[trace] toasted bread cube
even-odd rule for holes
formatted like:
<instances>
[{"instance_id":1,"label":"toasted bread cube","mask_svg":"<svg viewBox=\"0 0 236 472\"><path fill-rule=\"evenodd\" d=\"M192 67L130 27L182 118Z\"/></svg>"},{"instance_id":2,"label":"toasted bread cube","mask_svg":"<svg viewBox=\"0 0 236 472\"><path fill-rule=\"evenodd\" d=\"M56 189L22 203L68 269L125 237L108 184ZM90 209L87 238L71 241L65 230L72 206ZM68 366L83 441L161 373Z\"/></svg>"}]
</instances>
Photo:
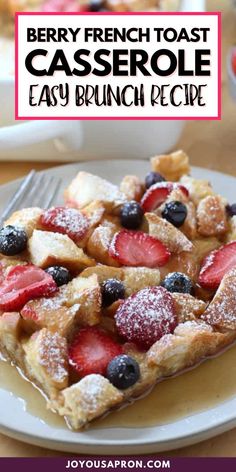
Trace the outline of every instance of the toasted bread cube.
<instances>
[{"instance_id":1,"label":"toasted bread cube","mask_svg":"<svg viewBox=\"0 0 236 472\"><path fill-rule=\"evenodd\" d=\"M10 225L20 227L24 229L30 238L33 232L38 226L41 214L42 214L42 210L41 209L36 207L31 207L33 208L25 208L21 210L15 212L4 222L4 226Z\"/></svg>"},{"instance_id":2,"label":"toasted bread cube","mask_svg":"<svg viewBox=\"0 0 236 472\"><path fill-rule=\"evenodd\" d=\"M120 189L122 193L126 196L127 200L133 200L140 201L144 193L145 189L144 185L138 177L134 175L126 175L122 180L120 185Z\"/></svg>"},{"instance_id":3,"label":"toasted bread cube","mask_svg":"<svg viewBox=\"0 0 236 472\"><path fill-rule=\"evenodd\" d=\"M125 292L127 296L137 292L142 289L146 287L157 286L160 282L160 271L157 269L153 269L142 267L123 267L123 281L125 288Z\"/></svg>"},{"instance_id":4,"label":"toasted bread cube","mask_svg":"<svg viewBox=\"0 0 236 472\"><path fill-rule=\"evenodd\" d=\"M185 220L183 225L181 226L181 230L186 236L188 238L193 241L197 236L197 226L196 209L193 203L194 202L189 202L186 204L187 210L187 216Z\"/></svg>"},{"instance_id":5,"label":"toasted bread cube","mask_svg":"<svg viewBox=\"0 0 236 472\"><path fill-rule=\"evenodd\" d=\"M79 309L76 315L76 318L79 324L92 326L98 324L101 318L101 307L102 303L101 290L98 280L97 276L94 274L87 278L79 277L75 278L67 285L66 289L66 306L71 307L78 305Z\"/></svg>"},{"instance_id":6,"label":"toasted bread cube","mask_svg":"<svg viewBox=\"0 0 236 472\"><path fill-rule=\"evenodd\" d=\"M172 296L174 300L175 309L178 320L178 324L189 320L193 320L200 317L206 309L206 304L205 302L194 297L187 293L173 293Z\"/></svg>"},{"instance_id":7,"label":"toasted bread cube","mask_svg":"<svg viewBox=\"0 0 236 472\"><path fill-rule=\"evenodd\" d=\"M78 272L82 270L86 267L94 265L95 263L92 259L87 256L82 249L77 247L75 243L66 235L52 232L34 230L33 234L28 243L29 252L32 263L42 268L46 268L53 265L61 265L66 267L73 272Z\"/></svg>"},{"instance_id":8,"label":"toasted bread cube","mask_svg":"<svg viewBox=\"0 0 236 472\"><path fill-rule=\"evenodd\" d=\"M199 263L198 256L195 250L187 252L182 252L172 255L167 264L159 268L161 276L161 281L167 275L172 272L179 272L181 267L181 272L187 275L192 281L197 281L199 273Z\"/></svg>"},{"instance_id":9,"label":"toasted bread cube","mask_svg":"<svg viewBox=\"0 0 236 472\"><path fill-rule=\"evenodd\" d=\"M118 268L102 265L98 265L97 267L85 269L80 275L82 277L88 277L92 274L96 274L98 278L99 283L101 284L105 281L112 278L122 281L124 285L125 289L125 294L127 297L136 292L148 286L154 286L159 285L160 281L160 273L159 269L151 269L143 267L126 267ZM109 311L113 312L115 305Z\"/></svg>"},{"instance_id":10,"label":"toasted bread cube","mask_svg":"<svg viewBox=\"0 0 236 472\"><path fill-rule=\"evenodd\" d=\"M151 158L151 164L152 170L159 173L168 181L178 181L184 175L190 173L189 159L187 155L181 149L168 155L159 155Z\"/></svg>"},{"instance_id":11,"label":"toasted bread cube","mask_svg":"<svg viewBox=\"0 0 236 472\"><path fill-rule=\"evenodd\" d=\"M236 270L235 268L230 271L224 276L218 289L213 299L203 314L201 318L206 322L213 326L217 329L223 332L232 331L236 331Z\"/></svg>"},{"instance_id":12,"label":"toasted bread cube","mask_svg":"<svg viewBox=\"0 0 236 472\"><path fill-rule=\"evenodd\" d=\"M23 344L23 348L25 352L25 361L26 367L31 379L36 382L50 398L55 398L59 391L65 389L68 385L68 363L67 344L66 339L61 336L57 333L53 333L45 328L33 334L29 340Z\"/></svg>"},{"instance_id":13,"label":"toasted bread cube","mask_svg":"<svg viewBox=\"0 0 236 472\"><path fill-rule=\"evenodd\" d=\"M149 228L149 235L154 237L160 241L173 253L179 253L185 251L185 252L192 251L193 247L192 243L191 243L183 233L166 220L153 213L145 213L145 219L147 220Z\"/></svg>"},{"instance_id":14,"label":"toasted bread cube","mask_svg":"<svg viewBox=\"0 0 236 472\"><path fill-rule=\"evenodd\" d=\"M89 221L89 226L88 230L83 238L77 245L82 248L85 248L88 241L94 230L101 222L105 212L105 208L102 202L96 201L94 201L83 209L82 213L87 216L87 217Z\"/></svg>"},{"instance_id":15,"label":"toasted bread cube","mask_svg":"<svg viewBox=\"0 0 236 472\"><path fill-rule=\"evenodd\" d=\"M23 351L20 342L20 337L22 329L22 320L19 313L15 312L11 312L9 313L4 313L0 318L0 352L3 353L6 358L18 363L21 368L23 365Z\"/></svg>"},{"instance_id":16,"label":"toasted bread cube","mask_svg":"<svg viewBox=\"0 0 236 472\"><path fill-rule=\"evenodd\" d=\"M190 198L196 206L197 206L200 201L205 198L205 197L214 195L214 192L210 183L206 180L196 179L190 176L186 175L185 175L181 178L180 182L188 189L190 196Z\"/></svg>"},{"instance_id":17,"label":"toasted bread cube","mask_svg":"<svg viewBox=\"0 0 236 472\"><path fill-rule=\"evenodd\" d=\"M90 256L96 258L97 261L103 264L110 266L119 267L119 263L113 258L109 254L109 248L113 238L116 231L111 226L99 225L94 231L88 241L87 246L87 251Z\"/></svg>"},{"instance_id":18,"label":"toasted bread cube","mask_svg":"<svg viewBox=\"0 0 236 472\"><path fill-rule=\"evenodd\" d=\"M105 208L102 202L95 200L87 206L83 208L83 214L85 214L89 219L90 223L90 227L95 228L101 221L103 217L105 212Z\"/></svg>"},{"instance_id":19,"label":"toasted bread cube","mask_svg":"<svg viewBox=\"0 0 236 472\"><path fill-rule=\"evenodd\" d=\"M175 330L174 334L165 335L150 348L147 354L148 364L151 365L157 365L161 370L163 376L167 376L172 375L180 371L196 364L208 356L216 353L229 343L229 336L215 332L212 327L201 321L187 321L187 322L179 324Z\"/></svg>"},{"instance_id":20,"label":"toasted bread cube","mask_svg":"<svg viewBox=\"0 0 236 472\"><path fill-rule=\"evenodd\" d=\"M22 309L21 314L24 320L24 327L27 332L32 332L41 328L46 328L52 332L60 334L61 336L68 337L75 324L75 318L80 308L79 304L69 307L65 306L64 292L61 290L58 296L50 298L43 298L29 301Z\"/></svg>"},{"instance_id":21,"label":"toasted bread cube","mask_svg":"<svg viewBox=\"0 0 236 472\"><path fill-rule=\"evenodd\" d=\"M111 210L115 207L125 202L125 197L116 185L114 185L106 180L92 174L83 171L78 173L76 177L65 191L65 201L69 204L79 208L83 208L90 204L95 200L99 200L105 205L106 209Z\"/></svg>"},{"instance_id":22,"label":"toasted bread cube","mask_svg":"<svg viewBox=\"0 0 236 472\"><path fill-rule=\"evenodd\" d=\"M77 325L85 325L91 326L100 323L101 307L101 290L95 274L88 278L77 277L66 285L60 287L59 292L56 296L49 298L44 298L29 301L22 309L21 314L24 320L25 329L30 332L40 328L46 328L52 332L56 332L65 337L68 338Z\"/></svg>"},{"instance_id":23,"label":"toasted bread cube","mask_svg":"<svg viewBox=\"0 0 236 472\"><path fill-rule=\"evenodd\" d=\"M80 429L88 422L100 416L107 411L123 402L123 394L116 388L104 377L98 374L92 374L85 377L77 383L62 391L58 399L59 401L59 406L58 408L59 414L65 416L68 422L73 429ZM54 407L53 402L51 407Z\"/></svg>"},{"instance_id":24,"label":"toasted bread cube","mask_svg":"<svg viewBox=\"0 0 236 472\"><path fill-rule=\"evenodd\" d=\"M222 197L217 195L213 196L207 196L206 198L202 199L197 208L197 216L198 232L203 236L221 236L227 232L228 228L228 224L226 210L225 205L226 203Z\"/></svg>"},{"instance_id":25,"label":"toasted bread cube","mask_svg":"<svg viewBox=\"0 0 236 472\"><path fill-rule=\"evenodd\" d=\"M101 284L106 280L112 278L119 279L117 280L122 280L123 278L123 269L115 267L108 266L100 264L97 266L85 269L82 273L81 271L80 277L89 277L94 274L96 274L97 275L99 284Z\"/></svg>"}]
</instances>

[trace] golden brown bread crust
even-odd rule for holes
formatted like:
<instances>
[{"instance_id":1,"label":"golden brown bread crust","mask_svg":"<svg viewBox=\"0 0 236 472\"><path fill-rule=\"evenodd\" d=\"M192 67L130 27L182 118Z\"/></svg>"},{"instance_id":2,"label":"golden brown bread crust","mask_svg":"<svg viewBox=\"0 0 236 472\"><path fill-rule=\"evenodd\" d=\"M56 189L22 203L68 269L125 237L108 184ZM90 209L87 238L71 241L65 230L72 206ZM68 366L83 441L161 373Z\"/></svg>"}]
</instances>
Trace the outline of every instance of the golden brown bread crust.
<instances>
[{"instance_id":1,"label":"golden brown bread crust","mask_svg":"<svg viewBox=\"0 0 236 472\"><path fill-rule=\"evenodd\" d=\"M133 175L126 175L122 180L120 185L120 189L122 193L126 196L127 200L133 200L140 201L143 195L145 190L145 186L144 185L138 177Z\"/></svg>"},{"instance_id":2,"label":"golden brown bread crust","mask_svg":"<svg viewBox=\"0 0 236 472\"><path fill-rule=\"evenodd\" d=\"M94 260L90 258L84 253L83 249L78 247L67 235L58 233L48 232L49 231L34 230L32 235L28 242L28 247L30 258L32 263L44 269L45 268L55 265L64 266L73 272L78 273L85 268L91 266L95 265Z\"/></svg>"},{"instance_id":3,"label":"golden brown bread crust","mask_svg":"<svg viewBox=\"0 0 236 472\"><path fill-rule=\"evenodd\" d=\"M192 243L186 237L180 230L176 228L170 223L157 215L153 213L146 213L145 217L148 223L148 231L151 236L155 237L163 243L173 253L177 254L183 252L188 252L192 251L193 247Z\"/></svg>"},{"instance_id":4,"label":"golden brown bread crust","mask_svg":"<svg viewBox=\"0 0 236 472\"><path fill-rule=\"evenodd\" d=\"M101 320L101 291L96 273L86 278L78 276L66 285L62 286L54 297L50 298L43 298L29 301L24 307L21 313L24 320L24 328L29 332L43 328L46 328L54 333L58 333L64 337L68 338L77 326L92 326L98 324Z\"/></svg>"},{"instance_id":5,"label":"golden brown bread crust","mask_svg":"<svg viewBox=\"0 0 236 472\"><path fill-rule=\"evenodd\" d=\"M218 330L222 332L234 332L236 328L236 269L233 269L225 275L212 301L209 305L206 310L202 315L201 318L206 322L213 326Z\"/></svg>"},{"instance_id":6,"label":"golden brown bread crust","mask_svg":"<svg viewBox=\"0 0 236 472\"><path fill-rule=\"evenodd\" d=\"M151 158L151 162L152 170L161 174L168 181L179 181L182 176L190 173L189 161L188 157L184 151L180 150L167 155L159 155Z\"/></svg>"},{"instance_id":7,"label":"golden brown bread crust","mask_svg":"<svg viewBox=\"0 0 236 472\"><path fill-rule=\"evenodd\" d=\"M217 195L213 196L208 196L201 200L197 208L197 219L198 231L200 235L212 237L213 236L221 236L225 234L228 230L228 221L226 211L226 201L221 197Z\"/></svg>"},{"instance_id":8,"label":"golden brown bread crust","mask_svg":"<svg viewBox=\"0 0 236 472\"><path fill-rule=\"evenodd\" d=\"M26 232L29 238L30 237L32 236L33 231L39 227L39 221L43 211L40 208L36 207L29 207L31 208L26 208L15 212L4 222L4 226L11 225L19 227L22 227Z\"/></svg>"},{"instance_id":9,"label":"golden brown bread crust","mask_svg":"<svg viewBox=\"0 0 236 472\"><path fill-rule=\"evenodd\" d=\"M172 375L185 369L193 366L197 364L202 360L208 357L216 354L234 340L236 335L226 334L215 332L210 326L203 322L192 321L188 321L179 325L176 329L173 335L171 334L163 336L160 340L151 347L148 354L148 363L151 365L157 365L161 370L163 376L167 376Z\"/></svg>"},{"instance_id":10,"label":"golden brown bread crust","mask_svg":"<svg viewBox=\"0 0 236 472\"><path fill-rule=\"evenodd\" d=\"M39 331L36 331L30 338L30 339L23 343L24 357L24 363L27 374L46 394L50 398L57 398L58 392L68 387L68 380L69 376L68 369L67 343L65 339L57 333L53 333L45 328L44 328Z\"/></svg>"},{"instance_id":11,"label":"golden brown bread crust","mask_svg":"<svg viewBox=\"0 0 236 472\"><path fill-rule=\"evenodd\" d=\"M64 196L67 203L80 209L85 207L92 203L94 200L98 200L102 202L107 210L111 210L125 202L125 195L119 190L117 186L112 184L104 179L93 175L86 172L79 172L65 191Z\"/></svg>"}]
</instances>

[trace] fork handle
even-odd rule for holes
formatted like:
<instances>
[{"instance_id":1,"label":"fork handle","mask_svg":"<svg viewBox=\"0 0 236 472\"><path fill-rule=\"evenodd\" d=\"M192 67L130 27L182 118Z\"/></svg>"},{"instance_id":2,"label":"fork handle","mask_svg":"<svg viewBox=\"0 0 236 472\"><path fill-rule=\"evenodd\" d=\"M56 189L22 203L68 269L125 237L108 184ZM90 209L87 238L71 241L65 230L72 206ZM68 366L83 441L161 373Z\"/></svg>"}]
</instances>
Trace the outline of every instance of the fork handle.
<instances>
[{"instance_id":1,"label":"fork handle","mask_svg":"<svg viewBox=\"0 0 236 472\"><path fill-rule=\"evenodd\" d=\"M81 148L83 141L83 133L80 121L65 121L54 120L50 121L31 121L20 124L0 128L0 150L8 150L40 143L49 140L53 140L56 147L61 152L75 151Z\"/></svg>"}]
</instances>

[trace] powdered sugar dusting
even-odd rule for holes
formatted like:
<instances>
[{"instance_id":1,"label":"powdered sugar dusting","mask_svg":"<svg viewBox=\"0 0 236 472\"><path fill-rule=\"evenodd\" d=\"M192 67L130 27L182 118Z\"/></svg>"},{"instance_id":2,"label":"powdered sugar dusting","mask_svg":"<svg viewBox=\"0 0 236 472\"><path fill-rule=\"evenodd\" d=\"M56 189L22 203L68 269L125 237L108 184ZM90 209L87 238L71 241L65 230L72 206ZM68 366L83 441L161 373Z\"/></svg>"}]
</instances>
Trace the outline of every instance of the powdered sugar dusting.
<instances>
[{"instance_id":1,"label":"powdered sugar dusting","mask_svg":"<svg viewBox=\"0 0 236 472\"><path fill-rule=\"evenodd\" d=\"M97 229L97 230L99 233L100 238L103 245L103 247L107 248L108 249L110 245L113 235L112 231L109 227L100 225ZM113 245L113 242L112 243Z\"/></svg>"},{"instance_id":2,"label":"powdered sugar dusting","mask_svg":"<svg viewBox=\"0 0 236 472\"><path fill-rule=\"evenodd\" d=\"M171 252L178 253L184 251L190 251L193 249L193 245L182 232L173 226L172 224L156 215L152 213L146 213L145 216L148 222L149 228L149 235L156 238L169 248Z\"/></svg>"},{"instance_id":3,"label":"powdered sugar dusting","mask_svg":"<svg viewBox=\"0 0 236 472\"><path fill-rule=\"evenodd\" d=\"M86 394L86 400L87 408L89 405L89 409L92 410L96 411L98 402L101 401L101 398L103 394L103 382L101 382L101 376L96 374L91 374L80 381L80 386L81 388L85 388Z\"/></svg>"},{"instance_id":4,"label":"powdered sugar dusting","mask_svg":"<svg viewBox=\"0 0 236 472\"><path fill-rule=\"evenodd\" d=\"M223 279L219 288L213 300L203 315L204 320L210 324L216 326L220 329L224 330L231 329L236 330L236 268L227 273Z\"/></svg>"},{"instance_id":5,"label":"powdered sugar dusting","mask_svg":"<svg viewBox=\"0 0 236 472\"><path fill-rule=\"evenodd\" d=\"M119 332L126 340L144 345L145 347L149 347L156 341L166 334L173 332L177 323L174 308L174 304L172 296L162 287L153 287L151 288L146 288L128 298L120 307L115 315L116 325Z\"/></svg>"},{"instance_id":6,"label":"powdered sugar dusting","mask_svg":"<svg viewBox=\"0 0 236 472\"><path fill-rule=\"evenodd\" d=\"M39 336L40 339L39 344L38 352L40 363L47 371L55 382L63 382L68 375L67 368L67 347L66 340L57 333L52 333L46 330L42 330Z\"/></svg>"},{"instance_id":7,"label":"powdered sugar dusting","mask_svg":"<svg viewBox=\"0 0 236 472\"><path fill-rule=\"evenodd\" d=\"M218 250L214 250L204 259L202 267L200 271L200 275L202 275L213 265L215 258L216 253L217 255Z\"/></svg>"},{"instance_id":8,"label":"powdered sugar dusting","mask_svg":"<svg viewBox=\"0 0 236 472\"><path fill-rule=\"evenodd\" d=\"M216 195L217 196L208 196L201 201L198 206L197 212L198 229L201 235L210 236L219 235L225 233L228 229L226 213L225 207L225 203L221 197Z\"/></svg>"},{"instance_id":9,"label":"powdered sugar dusting","mask_svg":"<svg viewBox=\"0 0 236 472\"><path fill-rule=\"evenodd\" d=\"M62 207L54 207L44 212L41 219L42 224L48 229L54 230L60 233L69 235L68 236L76 242L78 242L84 237L88 230L89 226L89 221L87 217L80 211L78 209Z\"/></svg>"}]
</instances>

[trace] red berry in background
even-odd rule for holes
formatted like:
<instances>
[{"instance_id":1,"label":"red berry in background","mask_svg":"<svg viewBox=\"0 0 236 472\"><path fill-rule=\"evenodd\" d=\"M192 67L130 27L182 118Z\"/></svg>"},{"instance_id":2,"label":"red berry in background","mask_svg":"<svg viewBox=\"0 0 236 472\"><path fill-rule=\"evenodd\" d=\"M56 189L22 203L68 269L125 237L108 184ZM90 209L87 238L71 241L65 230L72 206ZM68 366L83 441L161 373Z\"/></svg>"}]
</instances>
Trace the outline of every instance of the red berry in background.
<instances>
[{"instance_id":1,"label":"red berry in background","mask_svg":"<svg viewBox=\"0 0 236 472\"><path fill-rule=\"evenodd\" d=\"M170 293L164 288L159 286L155 287L146 288L134 294L124 301L118 309L115 316L116 327L120 335L127 341L135 343L138 345L147 349L163 336L172 333L177 325L177 318L175 312L173 299Z\"/></svg>"}]
</instances>

